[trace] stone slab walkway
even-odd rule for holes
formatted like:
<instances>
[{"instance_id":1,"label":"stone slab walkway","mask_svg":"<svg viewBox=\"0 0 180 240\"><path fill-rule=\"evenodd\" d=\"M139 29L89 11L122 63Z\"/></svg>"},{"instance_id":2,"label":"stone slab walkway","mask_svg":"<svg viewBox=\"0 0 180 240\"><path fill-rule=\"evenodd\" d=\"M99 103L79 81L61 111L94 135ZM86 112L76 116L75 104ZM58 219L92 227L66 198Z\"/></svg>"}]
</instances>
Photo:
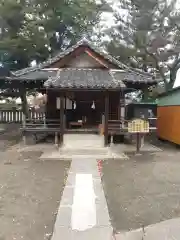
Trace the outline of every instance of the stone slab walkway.
<instances>
[{"instance_id":1,"label":"stone slab walkway","mask_svg":"<svg viewBox=\"0 0 180 240\"><path fill-rule=\"evenodd\" d=\"M98 159L102 160L109 159L125 159L128 157L121 151L117 152L113 151L113 148L109 147L104 147L103 137L98 135L92 134L84 134L80 135L76 134L65 134L64 137L64 143L62 147L58 150L59 149L54 149L50 151L48 147L47 150L44 150L42 155L40 159L43 160L69 160L73 159L74 155L77 159L82 159L86 158L91 159Z\"/></svg>"},{"instance_id":2,"label":"stone slab walkway","mask_svg":"<svg viewBox=\"0 0 180 240\"><path fill-rule=\"evenodd\" d=\"M52 236L51 240L94 240L111 240L112 238L113 230L111 226L110 221L107 205L102 186L101 181L100 175L98 171L98 166L96 158L92 159L83 157L85 159L73 158L70 169L66 184L60 204L54 228L53 236Z\"/></svg>"},{"instance_id":3,"label":"stone slab walkway","mask_svg":"<svg viewBox=\"0 0 180 240\"><path fill-rule=\"evenodd\" d=\"M148 226L143 229L139 229L132 231L115 235L114 240L179 240L180 238L180 218L175 218L177 219L172 219L164 221L160 223L155 224Z\"/></svg>"}]
</instances>

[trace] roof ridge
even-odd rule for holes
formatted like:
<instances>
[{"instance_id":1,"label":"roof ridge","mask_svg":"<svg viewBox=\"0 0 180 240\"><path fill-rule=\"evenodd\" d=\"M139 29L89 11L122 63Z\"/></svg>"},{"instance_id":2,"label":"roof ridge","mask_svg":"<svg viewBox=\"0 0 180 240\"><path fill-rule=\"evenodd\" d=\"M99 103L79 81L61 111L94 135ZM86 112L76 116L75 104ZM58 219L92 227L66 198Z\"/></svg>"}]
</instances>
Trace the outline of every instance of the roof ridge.
<instances>
[{"instance_id":1,"label":"roof ridge","mask_svg":"<svg viewBox=\"0 0 180 240\"><path fill-rule=\"evenodd\" d=\"M77 43L72 46L68 48L63 51L57 51L59 52L55 53L55 56L54 57L50 57L45 61L37 65L38 66L29 67L13 72L16 76L20 76L25 74L31 72L42 69L43 65L46 65L48 61L49 62L55 58L59 57L60 59L61 55L66 55L70 52L71 52L75 49L83 44L89 44L89 41L87 39L83 38L84 39L79 40ZM73 49L72 50L72 51L69 50Z\"/></svg>"},{"instance_id":2,"label":"roof ridge","mask_svg":"<svg viewBox=\"0 0 180 240\"><path fill-rule=\"evenodd\" d=\"M121 62L111 55L106 51L102 50L104 51L99 50L97 46L95 46L92 42L85 38L83 38L80 40L75 44L63 51L59 51L54 57L50 57L45 61L37 65L38 66L28 67L14 72L12 73L16 76L20 76L25 74L28 73L36 71L46 67L51 64L58 61L59 60L65 56L71 53L80 46L86 45L94 51L104 57L104 59L105 59L116 65L120 68L126 70L139 73L140 74L153 77L153 75L151 75L148 73L142 71L136 70L138 69L133 69L130 67Z\"/></svg>"}]
</instances>

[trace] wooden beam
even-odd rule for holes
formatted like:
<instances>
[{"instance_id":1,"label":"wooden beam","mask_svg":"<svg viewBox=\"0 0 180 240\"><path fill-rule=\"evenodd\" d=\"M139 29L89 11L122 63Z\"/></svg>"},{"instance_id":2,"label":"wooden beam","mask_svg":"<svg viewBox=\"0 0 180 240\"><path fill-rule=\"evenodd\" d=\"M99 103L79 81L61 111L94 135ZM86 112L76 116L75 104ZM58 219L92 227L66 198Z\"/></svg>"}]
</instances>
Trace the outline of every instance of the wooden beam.
<instances>
[{"instance_id":1,"label":"wooden beam","mask_svg":"<svg viewBox=\"0 0 180 240\"><path fill-rule=\"evenodd\" d=\"M88 55L94 59L96 60L94 61L96 61L101 65L106 68L109 69L109 66L101 61L101 60L93 55L89 50L85 50L85 51Z\"/></svg>"},{"instance_id":2,"label":"wooden beam","mask_svg":"<svg viewBox=\"0 0 180 240\"><path fill-rule=\"evenodd\" d=\"M105 116L104 127L104 146L108 146L108 128L109 112L109 92L106 92L105 95L105 114L104 118Z\"/></svg>"},{"instance_id":3,"label":"wooden beam","mask_svg":"<svg viewBox=\"0 0 180 240\"><path fill-rule=\"evenodd\" d=\"M61 93L60 100L60 146L64 145L63 144L64 138L64 97Z\"/></svg>"}]
</instances>

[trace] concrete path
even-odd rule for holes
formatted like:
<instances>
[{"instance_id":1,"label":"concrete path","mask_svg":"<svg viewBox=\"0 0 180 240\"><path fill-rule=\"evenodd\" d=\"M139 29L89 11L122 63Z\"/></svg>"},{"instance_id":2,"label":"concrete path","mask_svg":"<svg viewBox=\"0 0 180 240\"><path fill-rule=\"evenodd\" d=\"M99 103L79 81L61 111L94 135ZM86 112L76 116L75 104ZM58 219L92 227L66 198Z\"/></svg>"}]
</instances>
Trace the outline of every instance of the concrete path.
<instances>
[{"instance_id":1,"label":"concrete path","mask_svg":"<svg viewBox=\"0 0 180 240\"><path fill-rule=\"evenodd\" d=\"M84 159L74 158L72 160L71 166L66 184L60 204L55 224L54 229L53 235L51 240L112 240L112 236L113 230L110 223L109 215L106 201L102 187L100 175L98 171L98 164L96 159L88 158L87 160L84 156Z\"/></svg>"},{"instance_id":2,"label":"concrete path","mask_svg":"<svg viewBox=\"0 0 180 240\"><path fill-rule=\"evenodd\" d=\"M113 238L116 240L179 240L180 238L180 218L176 218L178 219L171 219L163 222L148 226L143 229L139 229L132 231L124 233L118 234Z\"/></svg>"}]
</instances>

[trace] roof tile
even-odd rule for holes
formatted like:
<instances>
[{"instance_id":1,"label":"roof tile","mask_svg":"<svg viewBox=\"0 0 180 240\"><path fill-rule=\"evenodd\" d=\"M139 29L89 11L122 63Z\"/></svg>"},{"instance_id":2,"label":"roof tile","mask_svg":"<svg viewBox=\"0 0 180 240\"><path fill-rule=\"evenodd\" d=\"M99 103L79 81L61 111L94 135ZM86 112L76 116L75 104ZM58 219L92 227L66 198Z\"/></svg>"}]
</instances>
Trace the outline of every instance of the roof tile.
<instances>
[{"instance_id":1,"label":"roof tile","mask_svg":"<svg viewBox=\"0 0 180 240\"><path fill-rule=\"evenodd\" d=\"M59 72L58 76L54 77L50 77L44 84L45 87L50 88L65 88L96 89L121 89L126 87L124 83L120 80L116 80L110 71L98 69L71 69L67 68L69 69L61 69Z\"/></svg>"}]
</instances>

